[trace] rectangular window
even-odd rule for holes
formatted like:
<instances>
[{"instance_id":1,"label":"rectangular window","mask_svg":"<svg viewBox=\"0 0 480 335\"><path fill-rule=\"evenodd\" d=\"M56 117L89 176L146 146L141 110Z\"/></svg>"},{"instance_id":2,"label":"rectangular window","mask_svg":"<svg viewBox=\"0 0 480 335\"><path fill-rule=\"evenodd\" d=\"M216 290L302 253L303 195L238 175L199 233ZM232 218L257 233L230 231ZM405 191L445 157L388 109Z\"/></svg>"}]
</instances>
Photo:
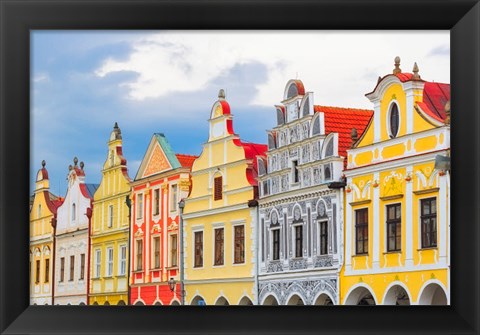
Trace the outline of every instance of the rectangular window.
<instances>
[{"instance_id":1,"label":"rectangular window","mask_svg":"<svg viewBox=\"0 0 480 335\"><path fill-rule=\"evenodd\" d=\"M120 247L120 262L119 271L119 275L122 276L126 274L126 268L127 250L127 246L123 245L121 246Z\"/></svg>"},{"instance_id":2,"label":"rectangular window","mask_svg":"<svg viewBox=\"0 0 480 335\"><path fill-rule=\"evenodd\" d=\"M107 249L107 271L106 275L107 277L111 277L113 274L113 249L114 248L110 247L108 248Z\"/></svg>"},{"instance_id":3,"label":"rectangular window","mask_svg":"<svg viewBox=\"0 0 480 335\"><path fill-rule=\"evenodd\" d=\"M80 263L81 261L80 268L80 278L78 279L82 280L84 279L85 273L85 254L81 254L81 258Z\"/></svg>"},{"instance_id":4,"label":"rectangular window","mask_svg":"<svg viewBox=\"0 0 480 335\"><path fill-rule=\"evenodd\" d=\"M223 265L224 263L224 228L218 228L214 230L215 238L215 248L214 261L214 265L218 266L219 265Z\"/></svg>"},{"instance_id":5,"label":"rectangular window","mask_svg":"<svg viewBox=\"0 0 480 335\"><path fill-rule=\"evenodd\" d=\"M360 209L355 211L355 222L356 244L356 254L368 254L368 208L363 208L365 209Z\"/></svg>"},{"instance_id":6,"label":"rectangular window","mask_svg":"<svg viewBox=\"0 0 480 335\"><path fill-rule=\"evenodd\" d=\"M202 267L203 265L203 231L199 231L201 232L195 232L194 235L195 255L194 263L194 267Z\"/></svg>"},{"instance_id":7,"label":"rectangular window","mask_svg":"<svg viewBox=\"0 0 480 335\"><path fill-rule=\"evenodd\" d=\"M114 214L114 209L113 205L109 205L108 208L108 228L111 228L113 226Z\"/></svg>"},{"instance_id":8,"label":"rectangular window","mask_svg":"<svg viewBox=\"0 0 480 335\"><path fill-rule=\"evenodd\" d=\"M35 279L35 283L38 284L40 279L40 260L36 260L36 264Z\"/></svg>"},{"instance_id":9,"label":"rectangular window","mask_svg":"<svg viewBox=\"0 0 480 335\"><path fill-rule=\"evenodd\" d=\"M141 271L143 268L143 240L137 240L136 243L136 251L137 255L136 260L136 269L137 271Z\"/></svg>"},{"instance_id":10,"label":"rectangular window","mask_svg":"<svg viewBox=\"0 0 480 335\"><path fill-rule=\"evenodd\" d=\"M159 215L160 203L160 189L155 189L154 192L154 197L153 202L154 200L153 209L153 215Z\"/></svg>"},{"instance_id":11,"label":"rectangular window","mask_svg":"<svg viewBox=\"0 0 480 335\"><path fill-rule=\"evenodd\" d=\"M95 277L98 278L101 276L101 250L96 250L95 253Z\"/></svg>"},{"instance_id":12,"label":"rectangular window","mask_svg":"<svg viewBox=\"0 0 480 335\"><path fill-rule=\"evenodd\" d=\"M172 267L176 267L178 264L177 260L178 256L177 252L178 248L177 245L178 243L176 234L170 236L170 266Z\"/></svg>"},{"instance_id":13,"label":"rectangular window","mask_svg":"<svg viewBox=\"0 0 480 335\"><path fill-rule=\"evenodd\" d=\"M69 281L73 281L74 279L74 274L75 260L75 256L73 255L71 256L70 257L70 270Z\"/></svg>"},{"instance_id":14,"label":"rectangular window","mask_svg":"<svg viewBox=\"0 0 480 335\"><path fill-rule=\"evenodd\" d=\"M299 225L294 228L295 230L295 257L303 257L303 226Z\"/></svg>"},{"instance_id":15,"label":"rectangular window","mask_svg":"<svg viewBox=\"0 0 480 335\"><path fill-rule=\"evenodd\" d=\"M328 221L323 221L319 223L320 237L320 255L324 255L328 254Z\"/></svg>"},{"instance_id":16,"label":"rectangular window","mask_svg":"<svg viewBox=\"0 0 480 335\"><path fill-rule=\"evenodd\" d=\"M223 196L223 180L222 176L219 176L214 178L214 200L221 200Z\"/></svg>"},{"instance_id":17,"label":"rectangular window","mask_svg":"<svg viewBox=\"0 0 480 335\"><path fill-rule=\"evenodd\" d=\"M63 282L64 280L65 261L65 259L63 256L60 260L60 282Z\"/></svg>"},{"instance_id":18,"label":"rectangular window","mask_svg":"<svg viewBox=\"0 0 480 335\"><path fill-rule=\"evenodd\" d=\"M245 246L244 229L244 225L234 226L234 263L236 264L245 262Z\"/></svg>"},{"instance_id":19,"label":"rectangular window","mask_svg":"<svg viewBox=\"0 0 480 335\"><path fill-rule=\"evenodd\" d=\"M280 229L276 229L272 231L273 249L273 254L272 259L275 260L279 260L280 256Z\"/></svg>"},{"instance_id":20,"label":"rectangular window","mask_svg":"<svg viewBox=\"0 0 480 335\"><path fill-rule=\"evenodd\" d=\"M160 238L161 237L157 236L153 238L153 250L154 260L153 262L155 270L160 268Z\"/></svg>"},{"instance_id":21,"label":"rectangular window","mask_svg":"<svg viewBox=\"0 0 480 335\"><path fill-rule=\"evenodd\" d=\"M178 200L178 189L176 184L171 186L171 198L170 211L175 211L177 210Z\"/></svg>"},{"instance_id":22,"label":"rectangular window","mask_svg":"<svg viewBox=\"0 0 480 335\"><path fill-rule=\"evenodd\" d=\"M138 219L142 219L143 217L143 194L137 194L136 198L137 202L136 213L136 218Z\"/></svg>"},{"instance_id":23,"label":"rectangular window","mask_svg":"<svg viewBox=\"0 0 480 335\"><path fill-rule=\"evenodd\" d=\"M387 251L401 251L401 204L395 204L386 206L387 216Z\"/></svg>"},{"instance_id":24,"label":"rectangular window","mask_svg":"<svg viewBox=\"0 0 480 335\"><path fill-rule=\"evenodd\" d=\"M263 195L265 196L269 195L270 191L269 193L269 185L268 181L270 180L265 180L263 183Z\"/></svg>"},{"instance_id":25,"label":"rectangular window","mask_svg":"<svg viewBox=\"0 0 480 335\"><path fill-rule=\"evenodd\" d=\"M49 282L49 272L50 264L49 259L46 259L45 262L45 273L44 282L47 283Z\"/></svg>"},{"instance_id":26,"label":"rectangular window","mask_svg":"<svg viewBox=\"0 0 480 335\"><path fill-rule=\"evenodd\" d=\"M422 248L428 248L437 246L437 213L436 198L430 198L426 199L421 199L421 238Z\"/></svg>"},{"instance_id":27,"label":"rectangular window","mask_svg":"<svg viewBox=\"0 0 480 335\"><path fill-rule=\"evenodd\" d=\"M293 160L292 163L293 183L298 183L299 181L298 163L298 161L297 160Z\"/></svg>"}]
</instances>

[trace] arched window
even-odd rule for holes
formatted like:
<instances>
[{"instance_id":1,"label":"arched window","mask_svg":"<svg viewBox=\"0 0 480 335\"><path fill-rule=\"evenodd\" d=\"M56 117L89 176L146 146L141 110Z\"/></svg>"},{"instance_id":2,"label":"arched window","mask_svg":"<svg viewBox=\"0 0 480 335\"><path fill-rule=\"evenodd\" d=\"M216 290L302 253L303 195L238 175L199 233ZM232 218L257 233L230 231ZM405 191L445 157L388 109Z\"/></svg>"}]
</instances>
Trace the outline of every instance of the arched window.
<instances>
[{"instance_id":1,"label":"arched window","mask_svg":"<svg viewBox=\"0 0 480 335\"><path fill-rule=\"evenodd\" d=\"M309 104L310 102L308 97L307 97L303 106L303 112L302 110L303 116L305 116L309 115Z\"/></svg>"},{"instance_id":2,"label":"arched window","mask_svg":"<svg viewBox=\"0 0 480 335\"><path fill-rule=\"evenodd\" d=\"M72 216L72 220L73 222L76 218L76 205L74 202L72 205L72 213L71 218Z\"/></svg>"},{"instance_id":3,"label":"arched window","mask_svg":"<svg viewBox=\"0 0 480 335\"><path fill-rule=\"evenodd\" d=\"M312 135L315 135L320 134L321 131L320 126L320 117L317 116L314 120L313 122Z\"/></svg>"},{"instance_id":4,"label":"arched window","mask_svg":"<svg viewBox=\"0 0 480 335\"><path fill-rule=\"evenodd\" d=\"M393 103L390 110L389 117L389 128L390 138L394 138L397 136L399 128L399 112L398 107L396 103Z\"/></svg>"},{"instance_id":5,"label":"arched window","mask_svg":"<svg viewBox=\"0 0 480 335\"><path fill-rule=\"evenodd\" d=\"M333 145L333 139L331 139L327 144L327 146L325 152L325 157L328 157L333 156L334 152Z\"/></svg>"},{"instance_id":6,"label":"arched window","mask_svg":"<svg viewBox=\"0 0 480 335\"><path fill-rule=\"evenodd\" d=\"M293 97L298 95L298 91L297 86L295 83L292 83L289 87L287 95L287 99L289 99Z\"/></svg>"},{"instance_id":7,"label":"arched window","mask_svg":"<svg viewBox=\"0 0 480 335\"><path fill-rule=\"evenodd\" d=\"M273 135L274 134L268 134L268 145L269 149L275 149L276 147L275 139Z\"/></svg>"},{"instance_id":8,"label":"arched window","mask_svg":"<svg viewBox=\"0 0 480 335\"><path fill-rule=\"evenodd\" d=\"M277 125L282 125L286 122L285 121L284 115L281 109L279 108L276 109L277 113Z\"/></svg>"}]
</instances>

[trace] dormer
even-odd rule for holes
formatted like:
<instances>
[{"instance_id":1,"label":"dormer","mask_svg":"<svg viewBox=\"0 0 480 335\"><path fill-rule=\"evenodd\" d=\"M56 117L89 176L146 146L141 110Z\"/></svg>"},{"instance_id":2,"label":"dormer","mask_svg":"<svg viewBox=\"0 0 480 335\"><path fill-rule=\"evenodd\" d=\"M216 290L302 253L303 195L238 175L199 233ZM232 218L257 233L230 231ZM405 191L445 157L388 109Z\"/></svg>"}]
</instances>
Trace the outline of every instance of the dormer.
<instances>
[{"instance_id":1,"label":"dormer","mask_svg":"<svg viewBox=\"0 0 480 335\"><path fill-rule=\"evenodd\" d=\"M232 117L230 113L230 106L225 99L225 91L221 89L218 95L218 100L214 104L211 110L211 113L209 121L210 125L209 134L209 141L211 141L226 137L234 134L232 123Z\"/></svg>"}]
</instances>

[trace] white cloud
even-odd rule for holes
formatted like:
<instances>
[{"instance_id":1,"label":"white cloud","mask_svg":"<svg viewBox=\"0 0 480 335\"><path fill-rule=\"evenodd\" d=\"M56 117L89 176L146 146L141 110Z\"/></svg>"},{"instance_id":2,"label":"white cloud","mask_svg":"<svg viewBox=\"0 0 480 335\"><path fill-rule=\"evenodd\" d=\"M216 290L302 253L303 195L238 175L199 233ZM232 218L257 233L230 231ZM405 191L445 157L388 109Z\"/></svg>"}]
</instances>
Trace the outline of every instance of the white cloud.
<instances>
[{"instance_id":1,"label":"white cloud","mask_svg":"<svg viewBox=\"0 0 480 335\"><path fill-rule=\"evenodd\" d=\"M34 76L33 81L36 83L44 82L48 82L50 81L50 77L49 77L48 73L39 73Z\"/></svg>"},{"instance_id":2,"label":"white cloud","mask_svg":"<svg viewBox=\"0 0 480 335\"><path fill-rule=\"evenodd\" d=\"M350 31L264 32L205 32L169 31L140 37L133 43L133 51L125 61L107 59L95 73L101 77L120 71L133 71L139 74L131 82L123 83L128 89L130 99L141 101L146 99L162 97L177 92L195 92L203 89L215 79L230 70L236 65L254 62L264 64L267 69L267 80L257 86L257 95L245 103L270 106L281 101L284 86L288 80L297 77L303 81L307 90L315 92L316 104L335 105L359 107L371 107L364 95L375 86L377 78L391 72L394 57L398 55L402 58L401 67L404 72L411 72L414 61L418 64L423 79L449 82L449 57L431 57L431 50L440 45L449 48L449 31L415 32L354 32Z\"/></svg>"}]
</instances>

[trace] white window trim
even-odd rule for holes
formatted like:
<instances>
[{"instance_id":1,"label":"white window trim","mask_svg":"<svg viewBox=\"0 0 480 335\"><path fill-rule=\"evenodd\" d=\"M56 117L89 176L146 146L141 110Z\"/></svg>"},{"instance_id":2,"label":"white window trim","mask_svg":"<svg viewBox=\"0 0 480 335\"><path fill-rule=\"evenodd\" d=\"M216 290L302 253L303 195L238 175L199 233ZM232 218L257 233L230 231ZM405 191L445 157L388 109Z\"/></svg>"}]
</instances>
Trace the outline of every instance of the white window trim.
<instances>
[{"instance_id":1,"label":"white window trim","mask_svg":"<svg viewBox=\"0 0 480 335\"><path fill-rule=\"evenodd\" d=\"M162 265L162 254L161 241L161 237L159 233L155 233L155 234L151 236L151 253L150 251L151 256L151 260L150 264L151 270L157 270L161 269ZM159 253L160 251L159 258L159 266L157 269L155 266L155 245L154 241L156 237L157 238L159 239Z\"/></svg>"},{"instance_id":2,"label":"white window trim","mask_svg":"<svg viewBox=\"0 0 480 335\"><path fill-rule=\"evenodd\" d=\"M105 277L112 277L114 272L114 250L112 246L106 248L106 257L105 261L106 269ZM110 263L111 265L111 271L109 271L110 267ZM110 250L111 252L111 261L110 258Z\"/></svg>"},{"instance_id":3,"label":"white window trim","mask_svg":"<svg viewBox=\"0 0 480 335\"><path fill-rule=\"evenodd\" d=\"M225 226L222 222L221 224L212 224L212 242L213 240L212 246L213 244L212 253L212 267L215 268L219 268L224 267L226 263L225 244ZM215 265L215 230L218 229L222 229L224 230L224 234L223 239L224 240L223 247L223 253L224 257L223 261L223 265Z\"/></svg>"},{"instance_id":4,"label":"white window trim","mask_svg":"<svg viewBox=\"0 0 480 335\"><path fill-rule=\"evenodd\" d=\"M145 194L143 191L135 194L135 218L137 222L143 221L144 220L144 216L145 200ZM141 216L139 218L138 201L139 203L138 197L141 196L142 198Z\"/></svg>"},{"instance_id":5,"label":"white window trim","mask_svg":"<svg viewBox=\"0 0 480 335\"><path fill-rule=\"evenodd\" d=\"M146 250L142 250L142 268L140 271L138 268L138 241L142 241L142 249L146 249L144 247L144 239L142 238L138 238L133 241L135 241L134 250L135 250L134 257L134 265L133 272L144 272L145 270L145 256L144 251Z\"/></svg>"},{"instance_id":6,"label":"white window trim","mask_svg":"<svg viewBox=\"0 0 480 335\"><path fill-rule=\"evenodd\" d=\"M167 257L168 267L171 268L178 268L179 266L179 236L177 232L170 232L169 231L167 240L168 245L167 246L168 253ZM171 258L172 250L171 236L176 235L177 237L177 246L176 251L177 249L177 265L173 266L172 263L172 256Z\"/></svg>"},{"instance_id":7,"label":"white window trim","mask_svg":"<svg viewBox=\"0 0 480 335\"><path fill-rule=\"evenodd\" d=\"M291 230L292 252L292 256L291 258L295 259L304 258L305 250L305 246L303 242L304 240L305 229L304 228L305 222L301 222L293 223L293 222L289 225L291 226ZM296 251L296 247L295 242L296 237L295 230L297 226L302 226L302 256L300 257L298 257L295 255Z\"/></svg>"},{"instance_id":8,"label":"white window trim","mask_svg":"<svg viewBox=\"0 0 480 335\"><path fill-rule=\"evenodd\" d=\"M193 245L192 252L192 269L194 270L203 269L205 265L205 252L204 254L205 248L205 244L204 246L205 238L205 234L204 227L202 226L198 226L196 227L192 227L192 247ZM195 248L196 250L195 243L195 233L197 233L198 232L202 232L202 244L203 252L202 266L200 267L195 267Z\"/></svg>"},{"instance_id":9,"label":"white window trim","mask_svg":"<svg viewBox=\"0 0 480 335\"><path fill-rule=\"evenodd\" d=\"M280 226L275 226L277 227L270 227L268 228L269 232L270 242L270 249L271 261L281 261L282 259L281 250L282 250L281 246L282 238L282 231ZM274 253L273 244L273 232L276 230L280 231L279 232L279 258L278 260L274 260L273 257Z\"/></svg>"},{"instance_id":10,"label":"white window trim","mask_svg":"<svg viewBox=\"0 0 480 335\"><path fill-rule=\"evenodd\" d=\"M159 186L155 186L157 187L152 188L151 207L151 212L152 218L156 221L158 221L160 218L161 220L162 206L162 194L161 187ZM158 200L158 210L159 208L158 214L156 214L154 213L155 205L155 191L157 191L157 189L159 193Z\"/></svg>"},{"instance_id":11,"label":"white window trim","mask_svg":"<svg viewBox=\"0 0 480 335\"><path fill-rule=\"evenodd\" d=\"M232 258L231 262L233 266L241 266L246 264L247 258L246 240L247 240L246 222L242 221L241 223L236 223L232 224L231 234L232 248ZM240 263L235 263L235 227L237 227L238 226L243 226L244 228L244 262Z\"/></svg>"},{"instance_id":12,"label":"white window trim","mask_svg":"<svg viewBox=\"0 0 480 335\"><path fill-rule=\"evenodd\" d=\"M114 224L114 206L112 205L108 205L108 215L107 228L112 228Z\"/></svg>"},{"instance_id":13,"label":"white window trim","mask_svg":"<svg viewBox=\"0 0 480 335\"><path fill-rule=\"evenodd\" d=\"M178 212L179 192L179 187L177 182L170 184L169 189L169 212L172 213L176 213ZM173 203L173 192L174 186L176 189L176 203Z\"/></svg>"},{"instance_id":14,"label":"white window trim","mask_svg":"<svg viewBox=\"0 0 480 335\"><path fill-rule=\"evenodd\" d=\"M317 234L318 240L316 244L317 250L316 255L319 256L324 256L329 255L333 252L330 251L332 250L331 246L329 242L330 226L330 221L327 216L327 218L315 220L317 221ZM321 246L322 248L321 241L321 224L324 222L328 223L327 224L327 253L325 254L321 254Z\"/></svg>"},{"instance_id":15,"label":"white window trim","mask_svg":"<svg viewBox=\"0 0 480 335\"><path fill-rule=\"evenodd\" d=\"M397 100L393 99L389 104L387 108L386 117L386 125L387 133L390 138L388 139L392 139L397 138L400 132L401 126L402 125L401 121L401 111L400 106ZM391 134L390 116L393 104L396 104L398 112L399 123L398 124L398 130L396 135L394 137L392 133Z\"/></svg>"},{"instance_id":16,"label":"white window trim","mask_svg":"<svg viewBox=\"0 0 480 335\"><path fill-rule=\"evenodd\" d=\"M119 245L118 251L119 255L118 260L118 276L126 276L127 270L127 266L128 252L126 243L121 245ZM125 259L122 259L122 249L125 248ZM125 269L124 273L122 273L122 262L125 262Z\"/></svg>"}]
</instances>

